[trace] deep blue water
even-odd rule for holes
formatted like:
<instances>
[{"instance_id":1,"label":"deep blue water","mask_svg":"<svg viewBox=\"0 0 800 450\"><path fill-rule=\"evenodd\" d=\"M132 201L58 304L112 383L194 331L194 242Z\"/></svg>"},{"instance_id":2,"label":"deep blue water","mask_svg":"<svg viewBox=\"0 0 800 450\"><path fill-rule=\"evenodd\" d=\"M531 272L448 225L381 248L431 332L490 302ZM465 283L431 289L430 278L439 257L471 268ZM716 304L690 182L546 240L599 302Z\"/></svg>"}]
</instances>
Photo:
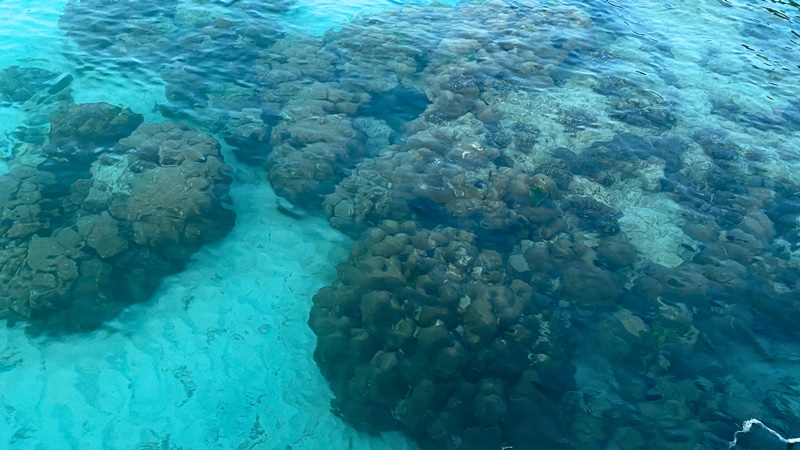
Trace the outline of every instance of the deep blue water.
<instances>
[{"instance_id":1,"label":"deep blue water","mask_svg":"<svg viewBox=\"0 0 800 450\"><path fill-rule=\"evenodd\" d=\"M223 1L19 1L0 2L0 317L7 325L0 333L0 447L15 449L293 449L336 448L449 449L674 449L725 448L747 419L756 418L786 438L800 436L800 356L797 325L800 314L800 9L794 2L518 1L405 2ZM780 439L758 427L738 436L737 448L785 448Z\"/></svg>"}]
</instances>

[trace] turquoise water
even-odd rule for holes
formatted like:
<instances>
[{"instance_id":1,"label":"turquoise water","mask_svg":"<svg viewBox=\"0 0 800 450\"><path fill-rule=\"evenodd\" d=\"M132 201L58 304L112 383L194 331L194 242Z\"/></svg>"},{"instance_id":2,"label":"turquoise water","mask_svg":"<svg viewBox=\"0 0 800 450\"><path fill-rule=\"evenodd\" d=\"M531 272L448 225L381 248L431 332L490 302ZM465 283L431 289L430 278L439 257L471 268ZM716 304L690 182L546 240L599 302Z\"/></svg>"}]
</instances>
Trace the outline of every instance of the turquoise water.
<instances>
[{"instance_id":1,"label":"turquoise water","mask_svg":"<svg viewBox=\"0 0 800 450\"><path fill-rule=\"evenodd\" d=\"M462 449L541 448L666 449L725 448L746 419L758 418L785 438L800 436L800 354L796 348L800 301L800 10L792 2L560 2L486 1L436 2L212 1L30 1L0 2L0 318L8 325L0 331L0 447L14 449L310 449L321 448ZM738 437L737 448L785 448L777 437L757 427Z\"/></svg>"}]
</instances>

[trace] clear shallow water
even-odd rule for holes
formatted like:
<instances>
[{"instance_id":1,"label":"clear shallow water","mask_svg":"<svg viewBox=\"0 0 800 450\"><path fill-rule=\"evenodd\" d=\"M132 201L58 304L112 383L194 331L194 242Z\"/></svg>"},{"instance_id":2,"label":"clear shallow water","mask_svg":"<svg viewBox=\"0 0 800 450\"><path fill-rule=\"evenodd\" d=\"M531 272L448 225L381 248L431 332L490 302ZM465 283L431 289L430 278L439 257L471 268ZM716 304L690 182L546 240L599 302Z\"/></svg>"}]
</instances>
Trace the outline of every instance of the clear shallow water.
<instances>
[{"instance_id":1,"label":"clear shallow water","mask_svg":"<svg viewBox=\"0 0 800 450\"><path fill-rule=\"evenodd\" d=\"M622 2L587 4L468 2L452 6L338 5L239 2L2 4L4 66L38 67L50 72L13 72L26 88L3 91L4 160L3 287L11 320L2 335L3 439L14 448L176 448L555 448L714 448L724 446L742 421L757 416L789 437L798 434L796 331L800 234L798 198L797 9L786 4ZM161 135L139 121L175 120L217 137L227 168L217 169L214 147L185 127ZM781 444L765 433L742 436L739 445L749 449ZM100 101L123 107L63 108Z\"/></svg>"}]
</instances>

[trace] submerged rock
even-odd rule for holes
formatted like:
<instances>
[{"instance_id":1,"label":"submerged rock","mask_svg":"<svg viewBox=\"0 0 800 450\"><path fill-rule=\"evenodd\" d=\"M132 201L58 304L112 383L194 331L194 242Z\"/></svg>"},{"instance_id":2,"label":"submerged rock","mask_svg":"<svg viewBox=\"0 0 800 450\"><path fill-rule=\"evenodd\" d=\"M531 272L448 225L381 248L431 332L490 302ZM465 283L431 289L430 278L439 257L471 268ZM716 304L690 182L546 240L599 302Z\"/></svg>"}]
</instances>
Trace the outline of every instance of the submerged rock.
<instances>
[{"instance_id":1,"label":"submerged rock","mask_svg":"<svg viewBox=\"0 0 800 450\"><path fill-rule=\"evenodd\" d=\"M22 104L37 96L57 94L66 88L72 80L72 75L61 76L57 73L43 69L32 67L23 67L14 65L0 70L0 101Z\"/></svg>"}]
</instances>

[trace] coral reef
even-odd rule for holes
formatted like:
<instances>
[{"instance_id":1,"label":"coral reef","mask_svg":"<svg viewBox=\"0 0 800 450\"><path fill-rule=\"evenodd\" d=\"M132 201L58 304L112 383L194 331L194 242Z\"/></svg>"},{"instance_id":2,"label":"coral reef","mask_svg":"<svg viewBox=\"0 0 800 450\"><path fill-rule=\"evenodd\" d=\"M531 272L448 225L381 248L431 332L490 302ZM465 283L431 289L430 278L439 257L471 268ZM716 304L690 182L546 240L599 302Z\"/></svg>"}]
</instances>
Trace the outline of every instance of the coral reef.
<instances>
[{"instance_id":1,"label":"coral reef","mask_svg":"<svg viewBox=\"0 0 800 450\"><path fill-rule=\"evenodd\" d=\"M234 224L234 213L224 206L229 200L230 168L222 162L218 142L211 137L175 123L143 123L142 117L125 108L100 104L68 104L51 116L51 132L44 147L26 147L12 163L10 173L0 178L2 211L0 222L3 233L0 249L3 255L0 270L1 316L27 319L46 331L71 331L92 329L113 316L127 304L148 298L163 276L180 270L199 247L226 234Z\"/></svg>"},{"instance_id":2,"label":"coral reef","mask_svg":"<svg viewBox=\"0 0 800 450\"><path fill-rule=\"evenodd\" d=\"M798 419L782 394L765 392L738 367L737 349L773 357L763 330L788 330L796 325L800 267L800 208L795 148L783 138L761 143L765 130L785 136L800 124L796 99L770 115L748 109L741 100L708 98L708 111L738 124L709 120L684 106L686 81L659 58L674 58L671 45L642 38L639 61L624 51L631 43L598 28L624 25L595 6L565 7L495 0L423 7L411 5L353 21L320 37L282 34L270 7L242 0L206 17L190 6L139 5L160 24L127 19L132 3L116 1L99 21L81 16L87 2L73 3L61 24L92 57L134 53L158 69L168 101L159 111L222 137L242 162L264 167L276 192L297 207L323 210L332 226L357 239L349 259L340 265L338 279L315 296L309 324L318 337L315 358L335 393L334 410L359 429L374 432L398 428L417 438L423 448L451 449L560 447L697 448L731 434L732 419L763 414ZM142 283L178 269L198 246L225 233L234 219L223 206L229 181L214 139L174 123L148 124L130 110L109 105L72 105L48 110L53 126L17 130L18 141L43 144L33 163L18 164L3 183L4 296L16 299L5 308L26 318L85 308L108 309L153 287ZM29 102L69 95L56 73L8 70L0 90L4 102ZM115 37L108 43L80 30L89 26ZM700 63L725 73L718 56L710 55ZM250 10L263 12L263 21L235 20ZM37 289L24 292L19 280Z\"/></svg>"}]
</instances>

